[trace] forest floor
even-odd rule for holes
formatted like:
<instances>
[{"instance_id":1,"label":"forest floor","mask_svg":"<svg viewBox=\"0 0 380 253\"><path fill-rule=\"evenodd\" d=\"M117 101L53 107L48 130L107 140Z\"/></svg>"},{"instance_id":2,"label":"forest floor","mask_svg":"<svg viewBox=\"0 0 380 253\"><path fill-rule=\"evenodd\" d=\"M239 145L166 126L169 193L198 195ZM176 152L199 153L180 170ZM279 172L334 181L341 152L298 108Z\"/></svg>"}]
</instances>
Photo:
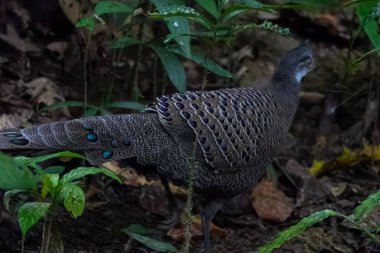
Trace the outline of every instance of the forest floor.
<instances>
[{"instance_id":1,"label":"forest floor","mask_svg":"<svg viewBox=\"0 0 380 253\"><path fill-rule=\"evenodd\" d=\"M324 209L336 210L348 215L352 214L354 208L370 194L380 189L380 166L379 129L377 129L379 97L379 63L362 61L343 78L348 57L357 58L368 50L365 46L348 50L349 41L348 32L337 15L323 13L316 17L294 12L291 19L287 20L288 12L277 16L272 20L294 28L296 38L309 39L316 59L317 69L306 77L303 82L300 105L287 139L266 176L253 188L227 203L213 221L212 238L213 252L238 253L252 251L274 238L279 232L296 223L303 217ZM84 44L82 34L67 20L56 1L51 1L43 8L37 1L21 4L22 1L5 1L0 7L0 128L26 127L36 124L70 119L81 116L81 108L66 108L52 112L40 111L43 106L65 101L83 101L83 78ZM121 231L133 223L152 228L151 238L172 243L179 248L183 243L183 225L177 224L173 229L161 230L156 224L169 215L167 206L168 202L163 188L154 173L139 174L132 168L120 163L104 165L121 174L125 183L121 185L99 176L93 176L85 181L86 207L84 214L75 219L60 208L52 221L57 241L63 242L66 253L153 252ZM208 78L208 89L256 85L268 82L276 65L287 50L296 46L298 42L273 33L255 30L243 33L230 48L221 49L215 48L210 52L211 57L238 76L238 84L222 79L210 74ZM332 217L315 225L285 244L274 252L380 252L380 247L362 232L340 218ZM90 46L88 58L91 62L88 96L90 103L99 103L113 70L110 61L112 54L103 47L104 35L95 36ZM0 253L21 252L21 233L15 216L1 209L0 226ZM152 69L148 64L141 67L138 78L140 90L145 98L141 103L148 103L155 98L151 86ZM115 87L113 97L115 101L131 99L131 69L120 69L116 74L126 84ZM190 90L200 89L204 74L201 68L187 60L185 64ZM42 230L42 221L26 235L25 252L39 252ZM195 199L193 237L191 252L200 252L202 245L201 229L199 225L199 206ZM380 207L365 217L361 224L368 229L379 228ZM171 186L181 211L186 203L186 189ZM53 163L73 168L80 166L80 162L74 159L69 161L57 161ZM168 93L175 92L172 87L161 84L156 90L163 90ZM300 22L310 29L304 29L297 26Z\"/></svg>"}]
</instances>

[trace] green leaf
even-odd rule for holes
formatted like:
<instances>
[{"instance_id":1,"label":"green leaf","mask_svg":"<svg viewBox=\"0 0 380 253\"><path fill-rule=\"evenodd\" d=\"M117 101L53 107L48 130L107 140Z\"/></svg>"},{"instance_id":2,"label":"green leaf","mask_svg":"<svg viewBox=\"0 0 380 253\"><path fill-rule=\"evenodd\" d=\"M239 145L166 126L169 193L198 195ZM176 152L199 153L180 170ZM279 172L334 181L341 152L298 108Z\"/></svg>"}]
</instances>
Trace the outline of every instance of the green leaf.
<instances>
[{"instance_id":1,"label":"green leaf","mask_svg":"<svg viewBox=\"0 0 380 253\"><path fill-rule=\"evenodd\" d=\"M183 65L182 64L176 55L171 52L165 48L162 47L157 44L151 46L152 48L156 53L159 57L164 66L165 69L172 83L177 89L178 91L182 93L186 91L186 77Z\"/></svg>"},{"instance_id":2,"label":"green leaf","mask_svg":"<svg viewBox=\"0 0 380 253\"><path fill-rule=\"evenodd\" d=\"M85 117L94 116L98 115L99 111L100 113L100 108L89 108L91 109L87 109L83 115Z\"/></svg>"},{"instance_id":3,"label":"green leaf","mask_svg":"<svg viewBox=\"0 0 380 253\"><path fill-rule=\"evenodd\" d=\"M65 168L64 166L51 166L45 169L44 170L45 173L50 174L59 174L64 173L62 172L66 169Z\"/></svg>"},{"instance_id":4,"label":"green leaf","mask_svg":"<svg viewBox=\"0 0 380 253\"><path fill-rule=\"evenodd\" d=\"M356 12L358 16L362 26L364 27L364 30L372 44L375 48L380 48L380 37L378 32L379 26L378 28L378 24L372 17L372 13L377 4L374 3L358 3L356 6ZM380 52L377 53L380 55Z\"/></svg>"},{"instance_id":5,"label":"green leaf","mask_svg":"<svg viewBox=\"0 0 380 253\"><path fill-rule=\"evenodd\" d=\"M380 191L378 191L368 196L360 205L355 208L354 213L354 217L356 221L358 221L367 213L372 211L376 207L380 205Z\"/></svg>"},{"instance_id":6,"label":"green leaf","mask_svg":"<svg viewBox=\"0 0 380 253\"><path fill-rule=\"evenodd\" d=\"M38 222L41 218L45 217L51 205L50 203L38 202L29 202L21 206L18 212L18 219L21 229L23 238L32 226Z\"/></svg>"},{"instance_id":7,"label":"green leaf","mask_svg":"<svg viewBox=\"0 0 380 253\"><path fill-rule=\"evenodd\" d=\"M86 160L86 157L76 153L68 151L63 151L65 152L60 152L46 155L35 157L28 157L20 156L15 158L15 160L19 161L24 165L36 167L36 164L50 159L62 157L68 157L79 158L85 160Z\"/></svg>"},{"instance_id":8,"label":"green leaf","mask_svg":"<svg viewBox=\"0 0 380 253\"><path fill-rule=\"evenodd\" d=\"M91 32L93 32L95 27L95 22L93 17L87 17L83 18L76 22L75 26L78 27L83 27L87 29Z\"/></svg>"},{"instance_id":9,"label":"green leaf","mask_svg":"<svg viewBox=\"0 0 380 253\"><path fill-rule=\"evenodd\" d=\"M139 44L143 44L142 41L136 39L128 36L124 36L116 39L114 39L107 43L107 46L110 48L126 48L133 45Z\"/></svg>"},{"instance_id":10,"label":"green leaf","mask_svg":"<svg viewBox=\"0 0 380 253\"><path fill-rule=\"evenodd\" d=\"M235 4L230 6L224 10L222 14L221 23L225 23L238 15L248 11L254 11L259 10L274 13L276 8L277 9L296 9L300 8L300 6L294 5L288 5L284 4L272 5L263 4L257 1L253 0L242 0L238 1L241 4Z\"/></svg>"},{"instance_id":11,"label":"green leaf","mask_svg":"<svg viewBox=\"0 0 380 253\"><path fill-rule=\"evenodd\" d=\"M339 7L340 3L338 0L291 0L293 1L289 1L289 2L298 4L308 6L315 8L323 9L330 8L334 8Z\"/></svg>"},{"instance_id":12,"label":"green leaf","mask_svg":"<svg viewBox=\"0 0 380 253\"><path fill-rule=\"evenodd\" d=\"M95 7L94 12L95 15L100 16L104 14L115 13L129 13L133 12L133 9L129 6L125 4L120 2L106 1L100 1L102 2L98 2Z\"/></svg>"},{"instance_id":13,"label":"green leaf","mask_svg":"<svg viewBox=\"0 0 380 253\"><path fill-rule=\"evenodd\" d=\"M143 104L137 102L129 101L116 101L118 102L113 102L106 105L104 106L107 108L121 108L132 109L140 111L146 108L147 107Z\"/></svg>"},{"instance_id":14,"label":"green leaf","mask_svg":"<svg viewBox=\"0 0 380 253\"><path fill-rule=\"evenodd\" d=\"M61 178L60 183L63 184L69 183L82 178L88 175L91 175L101 173L119 182L120 183L122 183L121 179L113 172L107 169L102 168L88 167L79 167L75 169L66 174Z\"/></svg>"},{"instance_id":15,"label":"green leaf","mask_svg":"<svg viewBox=\"0 0 380 253\"><path fill-rule=\"evenodd\" d=\"M193 49L193 53L189 59L190 59L202 66L206 69L214 73L223 77L232 78L233 78L233 76L230 72L226 70L203 54L197 50ZM187 56L178 48L173 48L170 48L170 51L185 57Z\"/></svg>"},{"instance_id":16,"label":"green leaf","mask_svg":"<svg viewBox=\"0 0 380 253\"><path fill-rule=\"evenodd\" d=\"M301 221L285 230L279 233L276 238L272 241L259 248L258 251L260 253L264 253L271 252L275 249L281 247L281 246L285 241L290 239L300 234L308 228L317 223L327 218L332 216L336 216L338 214L334 211L329 209L325 209L325 210L318 212L315 213L309 216L302 219Z\"/></svg>"},{"instance_id":17,"label":"green leaf","mask_svg":"<svg viewBox=\"0 0 380 253\"><path fill-rule=\"evenodd\" d=\"M209 30L211 29L213 25L208 19L191 7L183 6L177 5L179 6L170 6L163 8L161 8L159 13L151 13L149 16L152 18L161 18L180 17L186 17L200 24ZM175 22L171 25L176 26Z\"/></svg>"},{"instance_id":18,"label":"green leaf","mask_svg":"<svg viewBox=\"0 0 380 253\"><path fill-rule=\"evenodd\" d=\"M144 235L148 234L152 232L152 229L147 228L139 224L133 224L129 225L126 229L126 230L131 232L134 233L142 235Z\"/></svg>"},{"instance_id":19,"label":"green leaf","mask_svg":"<svg viewBox=\"0 0 380 253\"><path fill-rule=\"evenodd\" d=\"M85 206L85 195L82 189L78 186L74 184L69 183L63 184L59 194L59 199L63 199L64 206L68 212L71 212L74 218L81 216L84 210Z\"/></svg>"},{"instance_id":20,"label":"green leaf","mask_svg":"<svg viewBox=\"0 0 380 253\"><path fill-rule=\"evenodd\" d=\"M44 174L41 176L42 182L42 190L41 194L42 198L44 198L50 193L54 192L55 188L58 186L59 178L59 174Z\"/></svg>"},{"instance_id":21,"label":"green leaf","mask_svg":"<svg viewBox=\"0 0 380 253\"><path fill-rule=\"evenodd\" d=\"M195 1L210 14L215 18L217 19L219 15L218 9L216 4L215 0L206 0L208 1L201 0L197 0Z\"/></svg>"},{"instance_id":22,"label":"green leaf","mask_svg":"<svg viewBox=\"0 0 380 253\"><path fill-rule=\"evenodd\" d=\"M33 190L37 188L37 183L32 172L27 168L27 166L19 162L15 159L9 156L5 155L0 152L0 189L7 190L19 189L22 190Z\"/></svg>"},{"instance_id":23,"label":"green leaf","mask_svg":"<svg viewBox=\"0 0 380 253\"><path fill-rule=\"evenodd\" d=\"M161 252L176 252L178 251L173 245L169 243L163 242L138 234L131 231L126 228L127 229L123 229L122 231L127 234L134 239L141 243L145 246L156 251Z\"/></svg>"},{"instance_id":24,"label":"green leaf","mask_svg":"<svg viewBox=\"0 0 380 253\"><path fill-rule=\"evenodd\" d=\"M8 212L11 212L10 207L10 199L15 195L23 192L27 192L26 190L14 189L15 190L10 190L5 192L3 198L3 202L5 207Z\"/></svg>"},{"instance_id":25,"label":"green leaf","mask_svg":"<svg viewBox=\"0 0 380 253\"><path fill-rule=\"evenodd\" d=\"M171 34L186 34L190 33L190 29L188 19L184 17L174 17L170 18L166 18L164 19L167 26ZM158 0L151 0L152 3L156 6L160 13L163 8L169 7L174 5L178 6L179 5L184 5L184 0L164 0L166 1ZM186 36L182 36L180 37L176 37L175 39L180 48L184 51L187 56L191 56L191 52L190 43L191 37Z\"/></svg>"}]
</instances>

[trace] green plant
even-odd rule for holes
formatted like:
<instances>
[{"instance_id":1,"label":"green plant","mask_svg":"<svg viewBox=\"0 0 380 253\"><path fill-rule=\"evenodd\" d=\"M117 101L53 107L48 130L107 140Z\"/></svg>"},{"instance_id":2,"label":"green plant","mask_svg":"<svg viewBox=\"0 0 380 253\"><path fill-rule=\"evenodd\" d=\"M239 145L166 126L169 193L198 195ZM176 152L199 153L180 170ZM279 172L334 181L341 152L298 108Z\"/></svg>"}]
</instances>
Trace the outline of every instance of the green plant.
<instances>
[{"instance_id":1,"label":"green plant","mask_svg":"<svg viewBox=\"0 0 380 253\"><path fill-rule=\"evenodd\" d=\"M374 208L380 205L380 191L377 191L366 198L360 205L356 207L352 215L347 216L340 212L328 209L323 210L310 215L304 218L296 224L283 231L279 233L275 239L262 246L257 251L261 253L266 253L271 252L275 249L281 247L284 242L300 234L306 230L306 229L323 220L330 217L335 216L342 218L352 224L356 228L362 231L378 244L380 245L380 240L377 236L378 231L372 232L360 225L360 221L364 216L365 214L369 213L374 210Z\"/></svg>"},{"instance_id":2,"label":"green plant","mask_svg":"<svg viewBox=\"0 0 380 253\"><path fill-rule=\"evenodd\" d=\"M158 252L177 252L177 250L172 244L164 242L158 241L147 236L147 235L151 233L151 230L142 226L138 224L132 224L125 229L121 230L135 240L139 242L149 248L154 250Z\"/></svg>"},{"instance_id":3,"label":"green plant","mask_svg":"<svg viewBox=\"0 0 380 253\"><path fill-rule=\"evenodd\" d=\"M101 173L116 180L121 183L121 181L117 175L107 169L90 167L79 167L61 176L61 174L65 168L60 166L49 167L45 169L41 168L39 163L52 158L63 157L73 157L85 159L84 157L78 154L69 152L62 152L53 154L31 158L27 157L20 157L12 158L4 154L0 153L0 189L7 190L4 195L4 204L7 210L11 212L10 204L11 198L18 194L21 197L15 206L15 212L17 215L22 234L23 242L28 231L38 222L43 218L45 219L43 233L41 252L50 252L49 249L53 215L57 206L61 203L70 214L75 218L81 216L85 207L85 195L79 184L79 180L88 175Z\"/></svg>"},{"instance_id":4,"label":"green plant","mask_svg":"<svg viewBox=\"0 0 380 253\"><path fill-rule=\"evenodd\" d=\"M161 61L172 84L176 87L179 92L184 92L186 89L186 79L184 69L178 56L187 58L196 62L209 71L223 77L232 78L232 74L208 58L205 53L191 46L191 39L200 39L210 44L214 44L219 41L229 43L236 35L240 31L253 28L266 29L272 30L284 35L289 35L289 29L267 22L260 24L253 23L241 24L233 20L240 15L249 11L254 11L258 10L267 11L271 11L282 8L298 8L301 6L284 4L278 5L270 5L262 4L257 1L249 1L245 0L233 1L197 1L201 11L200 13L194 8L184 5L185 0L177 0L165 1L151 0L150 2L156 7L156 11L152 12L120 2L108 1L101 1L95 6L93 15L79 20L76 25L78 27L84 27L93 32L95 28L96 22L106 23L107 15L123 14L124 19L114 32L124 33L125 35L117 37L107 43L108 47L115 49L123 49L133 46L138 46L140 49L139 59L144 51L148 49L152 50L158 57ZM158 19L163 19L170 33L162 38L145 39L145 37L139 38L134 37L129 33L131 27L136 23L145 24ZM146 18L138 19L140 13L147 15ZM190 21L201 26L191 25ZM128 18L132 19L127 22ZM210 20L207 16L211 16Z\"/></svg>"}]
</instances>

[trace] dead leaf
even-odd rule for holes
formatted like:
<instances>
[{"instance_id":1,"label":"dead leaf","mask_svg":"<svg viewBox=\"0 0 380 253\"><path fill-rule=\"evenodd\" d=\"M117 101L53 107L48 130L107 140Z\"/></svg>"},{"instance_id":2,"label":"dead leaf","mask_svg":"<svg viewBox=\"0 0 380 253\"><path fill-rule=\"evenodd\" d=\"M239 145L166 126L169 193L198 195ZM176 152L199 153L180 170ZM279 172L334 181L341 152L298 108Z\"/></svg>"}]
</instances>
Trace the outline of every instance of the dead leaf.
<instances>
[{"instance_id":1,"label":"dead leaf","mask_svg":"<svg viewBox=\"0 0 380 253\"><path fill-rule=\"evenodd\" d=\"M42 50L41 46L39 46L32 42L28 40L30 39L20 38L20 37L18 33L12 23L8 23L7 26L7 34L0 33L0 39L4 41L18 50L24 53L27 52L41 52Z\"/></svg>"},{"instance_id":2,"label":"dead leaf","mask_svg":"<svg viewBox=\"0 0 380 253\"><path fill-rule=\"evenodd\" d=\"M324 171L324 167L326 163L325 161L321 160L316 160L314 159L312 163L312 165L309 169L309 171L312 175L317 176L315 175L321 174L322 171Z\"/></svg>"},{"instance_id":3,"label":"dead leaf","mask_svg":"<svg viewBox=\"0 0 380 253\"><path fill-rule=\"evenodd\" d=\"M153 183L156 181L148 181L145 176L141 175L138 174L135 169L134 169L130 167L125 168L118 166L120 165L116 162L108 162L103 164L103 168L104 167L112 171L121 177L124 182L129 185L137 186L148 185Z\"/></svg>"},{"instance_id":4,"label":"dead leaf","mask_svg":"<svg viewBox=\"0 0 380 253\"><path fill-rule=\"evenodd\" d=\"M210 223L210 232L215 235L217 235L222 238L223 238L227 235L225 230L219 227L212 223ZM200 215L194 215L192 218L192 224L198 229L202 231L202 226L201 219Z\"/></svg>"},{"instance_id":5,"label":"dead leaf","mask_svg":"<svg viewBox=\"0 0 380 253\"><path fill-rule=\"evenodd\" d=\"M198 240L203 238L202 231L202 227L200 215L194 215L192 218L192 224L190 229L191 231L192 239L194 240ZM183 221L181 225L181 226L170 229L167 234L173 241L182 241L184 238L184 228ZM210 225L210 233L214 235L216 235L222 238L226 237L227 235L226 231L212 223Z\"/></svg>"},{"instance_id":6,"label":"dead leaf","mask_svg":"<svg viewBox=\"0 0 380 253\"><path fill-rule=\"evenodd\" d=\"M67 51L68 46L68 42L66 41L55 41L57 42L53 42L47 45L46 47L49 51L54 52L58 55L57 58L58 59L60 60L63 59L66 49Z\"/></svg>"},{"instance_id":7,"label":"dead leaf","mask_svg":"<svg viewBox=\"0 0 380 253\"><path fill-rule=\"evenodd\" d=\"M61 102L66 101L63 94L55 82L54 82L48 78L44 77L40 77L35 79L30 82L23 84L27 88L26 93L30 95L34 101L38 104L47 105L51 105L57 102ZM63 108L62 111L65 116L71 116L67 108Z\"/></svg>"},{"instance_id":8,"label":"dead leaf","mask_svg":"<svg viewBox=\"0 0 380 253\"><path fill-rule=\"evenodd\" d=\"M367 146L369 145L365 146L361 152L361 154L370 159L379 160L380 160L380 145L376 146Z\"/></svg>"},{"instance_id":9,"label":"dead leaf","mask_svg":"<svg viewBox=\"0 0 380 253\"><path fill-rule=\"evenodd\" d=\"M360 154L357 152L353 151L346 147L343 147L343 151L341 155L337 158L337 162L344 165L352 164L360 161Z\"/></svg>"},{"instance_id":10,"label":"dead leaf","mask_svg":"<svg viewBox=\"0 0 380 253\"><path fill-rule=\"evenodd\" d=\"M252 204L258 215L261 219L268 220L276 222L282 222L286 220L290 216L294 209L294 205L291 201L283 192L279 190L274 186L273 182L268 179L264 179L253 189L252 196L253 200Z\"/></svg>"},{"instance_id":11,"label":"dead leaf","mask_svg":"<svg viewBox=\"0 0 380 253\"><path fill-rule=\"evenodd\" d=\"M32 117L33 113L33 111L29 110L23 110L21 114L4 114L0 115L0 129L4 129L15 128L22 126L25 126L25 123Z\"/></svg>"},{"instance_id":12,"label":"dead leaf","mask_svg":"<svg viewBox=\"0 0 380 253\"><path fill-rule=\"evenodd\" d=\"M341 182L337 183L331 183L329 187L328 188L334 197L338 197L344 193L347 188L348 184L347 182Z\"/></svg>"}]
</instances>

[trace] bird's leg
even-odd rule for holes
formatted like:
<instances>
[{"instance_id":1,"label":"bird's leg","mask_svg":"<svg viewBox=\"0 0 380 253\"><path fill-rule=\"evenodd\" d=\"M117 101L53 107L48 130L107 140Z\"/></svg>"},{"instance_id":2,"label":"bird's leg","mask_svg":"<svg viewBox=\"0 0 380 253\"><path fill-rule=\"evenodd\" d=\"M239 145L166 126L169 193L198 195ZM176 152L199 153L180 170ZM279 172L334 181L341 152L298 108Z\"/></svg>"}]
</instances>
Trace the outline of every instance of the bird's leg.
<instances>
[{"instance_id":1,"label":"bird's leg","mask_svg":"<svg viewBox=\"0 0 380 253\"><path fill-rule=\"evenodd\" d=\"M178 221L178 206L173 194L170 189L169 184L169 183L166 176L160 175L159 176L161 181L168 199L169 203L169 208L168 206L170 216L159 224L158 226L162 229L168 229L176 225Z\"/></svg>"},{"instance_id":2,"label":"bird's leg","mask_svg":"<svg viewBox=\"0 0 380 253\"><path fill-rule=\"evenodd\" d=\"M209 199L206 201L202 203L201 219L202 223L202 228L204 243L204 253L208 253L211 252L210 235L210 224L212 220L215 215L222 207L224 201L222 199L218 198L216 199Z\"/></svg>"}]
</instances>

